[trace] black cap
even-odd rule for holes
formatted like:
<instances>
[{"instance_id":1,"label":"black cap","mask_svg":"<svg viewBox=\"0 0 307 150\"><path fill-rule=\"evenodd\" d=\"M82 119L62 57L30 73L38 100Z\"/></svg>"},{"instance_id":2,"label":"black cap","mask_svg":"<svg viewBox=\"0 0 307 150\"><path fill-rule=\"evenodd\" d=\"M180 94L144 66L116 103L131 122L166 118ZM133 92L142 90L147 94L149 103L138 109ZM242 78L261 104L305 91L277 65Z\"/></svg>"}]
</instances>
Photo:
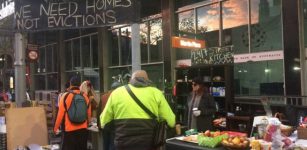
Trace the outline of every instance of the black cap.
<instances>
[{"instance_id":1,"label":"black cap","mask_svg":"<svg viewBox=\"0 0 307 150\"><path fill-rule=\"evenodd\" d=\"M80 86L81 82L81 80L79 76L72 76L70 79L70 85L73 86Z\"/></svg>"}]
</instances>

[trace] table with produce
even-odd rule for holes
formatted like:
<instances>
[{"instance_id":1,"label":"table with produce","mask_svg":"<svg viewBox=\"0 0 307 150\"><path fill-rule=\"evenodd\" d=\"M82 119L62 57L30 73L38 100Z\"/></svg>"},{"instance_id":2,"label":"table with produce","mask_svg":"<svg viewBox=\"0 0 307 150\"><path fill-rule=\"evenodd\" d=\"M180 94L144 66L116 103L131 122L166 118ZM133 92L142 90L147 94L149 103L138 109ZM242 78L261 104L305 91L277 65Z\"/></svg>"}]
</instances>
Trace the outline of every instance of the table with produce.
<instances>
[{"instance_id":1,"label":"table with produce","mask_svg":"<svg viewBox=\"0 0 307 150\"><path fill-rule=\"evenodd\" d=\"M294 127L282 124L277 118L273 118L267 117L268 120L263 129L263 131L256 129L252 137L247 137L247 134L245 133L230 131L211 131L199 132L195 129L186 130L184 135L172 138L166 140L166 150L187 150L185 149L194 150L307 150L307 117L302 121L298 127Z\"/></svg>"}]
</instances>

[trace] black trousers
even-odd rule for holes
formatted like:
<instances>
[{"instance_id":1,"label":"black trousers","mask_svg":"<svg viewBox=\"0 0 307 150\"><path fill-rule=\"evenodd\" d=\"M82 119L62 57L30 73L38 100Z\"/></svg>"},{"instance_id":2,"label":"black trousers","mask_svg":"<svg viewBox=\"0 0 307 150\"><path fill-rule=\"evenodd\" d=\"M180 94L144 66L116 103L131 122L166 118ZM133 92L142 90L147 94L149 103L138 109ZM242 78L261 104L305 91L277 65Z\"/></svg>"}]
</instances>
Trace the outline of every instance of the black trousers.
<instances>
[{"instance_id":1,"label":"black trousers","mask_svg":"<svg viewBox=\"0 0 307 150\"><path fill-rule=\"evenodd\" d=\"M87 145L88 133L87 129L81 129L77 130L68 132L64 132L62 143L62 150L87 150Z\"/></svg>"}]
</instances>

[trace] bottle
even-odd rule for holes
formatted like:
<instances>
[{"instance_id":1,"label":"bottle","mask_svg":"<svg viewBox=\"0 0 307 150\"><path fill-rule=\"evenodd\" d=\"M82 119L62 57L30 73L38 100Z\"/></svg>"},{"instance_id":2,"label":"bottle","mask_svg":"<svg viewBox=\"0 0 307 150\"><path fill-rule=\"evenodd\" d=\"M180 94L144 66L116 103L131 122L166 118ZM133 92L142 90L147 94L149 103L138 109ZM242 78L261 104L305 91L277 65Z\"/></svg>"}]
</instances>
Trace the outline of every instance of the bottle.
<instances>
[{"instance_id":1,"label":"bottle","mask_svg":"<svg viewBox=\"0 0 307 150\"><path fill-rule=\"evenodd\" d=\"M187 79L187 75L185 75L185 82L189 81Z\"/></svg>"}]
</instances>

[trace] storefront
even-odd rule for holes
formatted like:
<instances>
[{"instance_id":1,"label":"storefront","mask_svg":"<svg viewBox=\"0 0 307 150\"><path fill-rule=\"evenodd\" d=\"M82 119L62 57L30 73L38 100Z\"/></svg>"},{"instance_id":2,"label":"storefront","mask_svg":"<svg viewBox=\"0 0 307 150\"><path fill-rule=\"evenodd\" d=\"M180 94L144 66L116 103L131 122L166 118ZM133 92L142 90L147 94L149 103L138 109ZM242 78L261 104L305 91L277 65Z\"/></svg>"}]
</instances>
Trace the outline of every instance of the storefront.
<instances>
[{"instance_id":1,"label":"storefront","mask_svg":"<svg viewBox=\"0 0 307 150\"><path fill-rule=\"evenodd\" d=\"M233 58L233 62L226 63L230 68L223 78L229 81L226 92L230 106L234 98L267 95L302 95L306 90L303 83L304 67L299 66L300 58L298 23L299 19L291 18L298 15L294 9L298 10L297 3L288 0L231 0L219 1L213 0L195 1L191 0L185 1L170 1L153 1L142 3L140 30L141 63L142 69L147 70L155 85L162 90L172 87L179 78L175 68L179 67L178 62L190 61L193 67L213 67L226 64L217 58L212 62L195 62L192 56L194 52L189 49L171 47L171 40L173 36L206 41L206 47L200 50L207 51L229 51ZM44 91L61 89L72 74L80 74L83 80L89 79L94 85L95 89L100 92L107 91L114 80L121 80L125 83L129 77L132 65L131 32L131 24L100 28L74 29L68 30L39 32L31 33L29 37L30 42L40 45L40 56L38 62L30 64L33 86L32 91ZM157 11L148 11L150 7L158 8ZM187 76L188 81L196 75Z\"/></svg>"}]
</instances>

